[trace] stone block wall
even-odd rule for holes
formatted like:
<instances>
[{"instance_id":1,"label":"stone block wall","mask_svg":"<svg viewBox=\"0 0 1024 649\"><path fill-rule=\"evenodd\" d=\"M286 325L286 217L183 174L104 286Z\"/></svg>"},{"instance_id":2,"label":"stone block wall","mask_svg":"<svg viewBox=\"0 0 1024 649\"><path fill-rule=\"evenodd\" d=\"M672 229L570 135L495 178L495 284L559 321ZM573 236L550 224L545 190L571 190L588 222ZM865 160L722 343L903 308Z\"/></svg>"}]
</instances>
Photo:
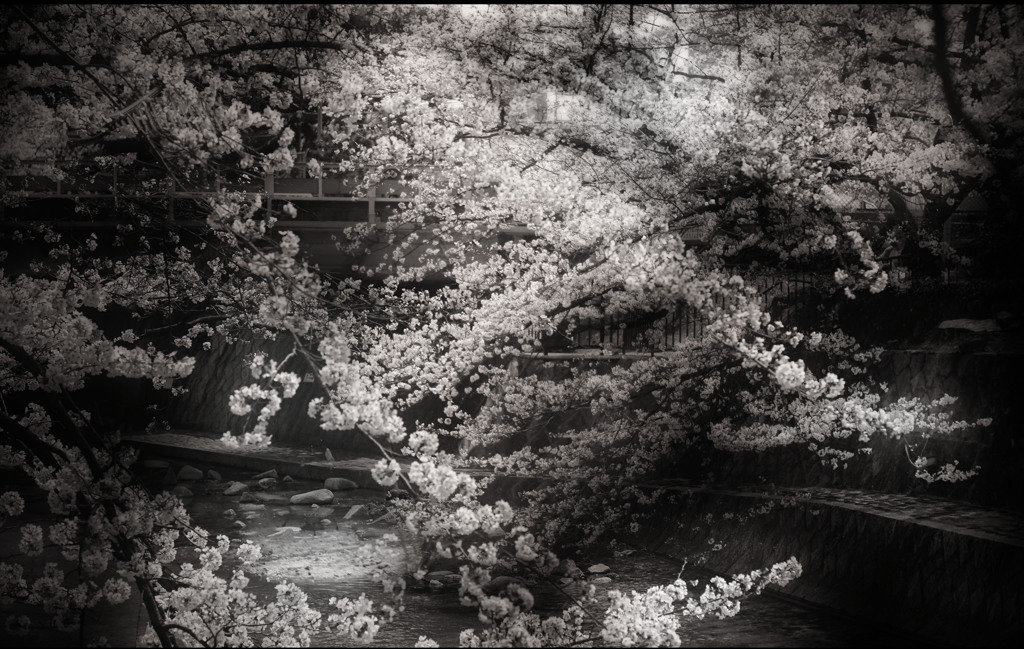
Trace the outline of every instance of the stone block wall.
<instances>
[{"instance_id":1,"label":"stone block wall","mask_svg":"<svg viewBox=\"0 0 1024 649\"><path fill-rule=\"evenodd\" d=\"M1016 376L1024 356L1010 353L963 353L953 350L891 350L883 355L877 376L888 384L887 403L904 396L932 400L948 393L959 398L948 411L954 419L993 418L992 426L959 431L947 438L934 438L928 442L924 455L934 457L939 465L958 460L961 467L981 466L980 473L970 480L955 484L937 483L929 484L915 478L902 443L886 439L873 439L871 455L860 455L849 462L848 468L835 470L821 465L820 461L803 447L788 447L760 453L748 452L719 455L714 465L714 479L733 483L765 481L784 486L821 486L866 488L881 491L920 494L962 499L986 505L1024 510L1024 436L1021 431L1024 420L1024 401L1019 396Z\"/></svg>"},{"instance_id":2,"label":"stone block wall","mask_svg":"<svg viewBox=\"0 0 1024 649\"><path fill-rule=\"evenodd\" d=\"M908 632L937 642L978 646L1014 646L1024 632L1024 591L1019 587L1024 576L1024 548L899 519L821 503L792 503L742 522L722 519L720 512L748 510L756 502L750 497L699 492L690 496L678 511L659 512L658 521L644 536L641 545L678 559L693 557L709 548L707 526L693 532L692 524L708 512L716 517L712 535L726 541L720 550L709 553L703 567L727 575L768 567L794 555L803 565L803 575L780 591L786 595ZM674 526L681 519L687 525Z\"/></svg>"},{"instance_id":3,"label":"stone block wall","mask_svg":"<svg viewBox=\"0 0 1024 649\"><path fill-rule=\"evenodd\" d=\"M292 349L291 340L283 336L271 341L239 342L228 346L219 336L214 339L210 350L196 353L196 367L183 384L188 390L185 394L175 397L168 408L168 420L172 426L179 429L221 433L229 430L236 434L242 432L246 417L232 414L228 408L229 396L238 388L253 382L248 362L256 351L261 351L280 363ZM275 443L305 447L329 448L336 452L367 453L375 452L377 448L358 431L325 431L319 428L318 423L307 415L307 404L315 395L313 382L302 382L294 397L283 400L281 410L271 418L269 429ZM295 361L286 368L302 377L307 371Z\"/></svg>"}]
</instances>

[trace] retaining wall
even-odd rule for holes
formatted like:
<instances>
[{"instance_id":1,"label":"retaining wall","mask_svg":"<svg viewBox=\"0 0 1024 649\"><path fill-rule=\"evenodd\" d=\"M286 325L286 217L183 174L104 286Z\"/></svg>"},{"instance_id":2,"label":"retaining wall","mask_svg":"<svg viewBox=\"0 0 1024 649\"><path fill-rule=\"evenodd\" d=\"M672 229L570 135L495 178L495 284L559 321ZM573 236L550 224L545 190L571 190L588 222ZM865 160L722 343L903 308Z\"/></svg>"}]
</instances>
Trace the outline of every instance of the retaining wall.
<instances>
[{"instance_id":1,"label":"retaining wall","mask_svg":"<svg viewBox=\"0 0 1024 649\"><path fill-rule=\"evenodd\" d=\"M953 349L934 350L895 350L884 353L876 375L889 385L886 403L907 396L930 400L949 394L959 398L949 411L954 419L993 418L991 426L958 431L948 438L934 438L928 442L924 455L934 457L938 465L957 460L964 469L980 465L980 473L972 479L957 484L927 483L915 478L902 442L879 438L871 441L872 454L853 458L845 470L826 467L804 447L788 447L761 452L723 453L716 456L713 479L741 483L761 480L783 486L813 486L858 487L881 491L907 493L955 498L992 506L1024 510L1024 437L1021 432L1024 415L1024 401L1019 396L1017 379L1024 356L1014 353L963 353Z\"/></svg>"},{"instance_id":2,"label":"retaining wall","mask_svg":"<svg viewBox=\"0 0 1024 649\"><path fill-rule=\"evenodd\" d=\"M743 522L722 519L721 512L743 512L763 501L736 495L700 493L691 495L676 511L659 512L659 522L647 530L640 545L680 559L709 549L706 526L692 526L707 513L715 517L714 537L727 540L722 549L709 553L703 567L727 575L759 569L795 556L803 565L803 575L779 592L793 597L920 636L940 645L1015 646L1024 632L1021 615L1024 610L1024 547L901 520L899 515L883 516L824 503L804 502L782 506Z\"/></svg>"},{"instance_id":3,"label":"retaining wall","mask_svg":"<svg viewBox=\"0 0 1024 649\"><path fill-rule=\"evenodd\" d=\"M212 342L210 350L196 354L196 365L192 373L182 384L189 390L184 394L173 398L168 409L168 419L173 428L221 433L228 431L240 434L246 424L246 417L233 415L228 408L228 399L235 390L254 381L249 368L249 360L254 352L262 351L279 362L292 351L292 341L283 335L274 340L241 341L229 346L218 335ZM302 382L293 398L282 400L281 410L270 420L269 430L275 443L288 445L327 448L338 454L376 452L377 448L358 431L324 431L307 413L308 401L316 395L313 382ZM294 360L286 369L303 377L307 370Z\"/></svg>"}]
</instances>

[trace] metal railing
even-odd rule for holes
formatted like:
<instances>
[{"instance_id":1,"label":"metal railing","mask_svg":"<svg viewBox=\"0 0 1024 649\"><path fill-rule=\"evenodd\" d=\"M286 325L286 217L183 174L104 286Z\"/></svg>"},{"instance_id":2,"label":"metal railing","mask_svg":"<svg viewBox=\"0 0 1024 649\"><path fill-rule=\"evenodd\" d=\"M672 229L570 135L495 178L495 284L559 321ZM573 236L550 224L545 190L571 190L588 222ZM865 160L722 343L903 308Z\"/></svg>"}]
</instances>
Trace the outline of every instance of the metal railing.
<instances>
[{"instance_id":1,"label":"metal railing","mask_svg":"<svg viewBox=\"0 0 1024 649\"><path fill-rule=\"evenodd\" d=\"M579 351L601 349L618 352L659 351L670 350L685 340L700 339L705 335L708 322L702 313L692 306L681 303L670 309L637 314L622 318L568 318L555 332L537 326L526 331L526 338L539 342L542 352ZM788 324L806 328L814 325L807 316L821 300L823 283L827 281L826 277L809 273L790 273L778 275L751 275L745 279L746 285L756 288L762 309ZM716 301L717 306L725 307L724 297Z\"/></svg>"}]
</instances>

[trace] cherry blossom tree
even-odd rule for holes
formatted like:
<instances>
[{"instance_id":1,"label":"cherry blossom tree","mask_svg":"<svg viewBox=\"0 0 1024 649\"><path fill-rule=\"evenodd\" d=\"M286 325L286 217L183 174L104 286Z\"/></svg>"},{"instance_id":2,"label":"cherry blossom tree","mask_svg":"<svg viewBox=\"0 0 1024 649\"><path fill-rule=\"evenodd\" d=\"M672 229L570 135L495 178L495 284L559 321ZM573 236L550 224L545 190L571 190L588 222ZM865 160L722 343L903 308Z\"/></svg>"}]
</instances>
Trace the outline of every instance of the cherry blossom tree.
<instances>
[{"instance_id":1,"label":"cherry blossom tree","mask_svg":"<svg viewBox=\"0 0 1024 649\"><path fill-rule=\"evenodd\" d=\"M270 444L282 400L295 397L301 372L313 374L317 391L307 410L325 431L361 430L382 452L373 477L387 488L401 483L414 497L394 509L427 549L424 568L436 555L463 562L460 596L489 626L481 636L467 630L464 645L586 641L595 595L585 592L563 616L540 619L525 585L489 593L492 570L516 568L543 579L565 565L553 552L597 543L637 528L665 494L644 483L709 449L742 450L800 444L838 468L884 437L906 443L912 471L927 480L961 480L974 473L951 465L931 471L908 451L922 440L983 422L953 421L945 411L952 397L928 403L907 396L885 407L867 368L878 358L828 320L804 330L769 313L738 269L816 269L838 302L897 288L928 269L918 258L899 276L884 267L881 250L900 244L958 264L966 261L940 239L942 226L967 192L980 190L994 207L993 233L1019 229L1019 15L1002 8L576 5L560 6L12 6L5 9L2 165L8 179L4 208L31 214L25 193L34 177L94 187L116 171L122 189L118 203L79 201L77 222L116 221L114 231L62 230L35 219L7 222L19 271L1 274L0 373L5 395L0 420L7 462L22 464L63 518L47 537L81 565L83 579L72 588L56 566L30 585L16 563L3 564L3 595L43 604L59 621L101 600L122 601L132 585L142 593L155 637L160 644L306 643L322 620L293 585L282 585L272 603L248 596L243 564L259 560L257 547L213 538L193 526L178 500L141 490L115 433L76 405L75 393L96 377L130 377L173 392L214 339L288 336L294 351L281 359L258 353L248 366L254 379L224 405L253 425L230 443ZM407 169L407 199L385 224L355 226L338 248L355 255L383 242L390 253L337 278L308 263L299 236L285 229L296 208L268 209L259 194L263 176L288 172L302 155L309 173L359 173L361 192L382 181L385 168ZM605 642L679 644L677 614L732 616L741 597L800 575L792 559L765 571L714 582L695 597L683 581L642 594L615 593L598 629ZM683 306L699 313L706 335L669 346L652 334L646 356L605 369L585 362L558 379L515 371L551 337L571 337L589 321L615 322L645 316L654 334ZM475 479L455 467L470 461L501 472L547 476L517 507L483 495L495 478ZM344 599L327 625L366 640L389 609ZM185 220L168 218L167 185L199 196ZM892 206L886 220L868 225L853 214L860 203ZM42 527L24 525L21 552L35 556L45 539ZM429 422L402 416L426 402L440 415ZM21 512L20 495L6 493L5 516ZM302 115L322 115L315 131ZM384 582L401 590L403 574Z\"/></svg>"}]
</instances>

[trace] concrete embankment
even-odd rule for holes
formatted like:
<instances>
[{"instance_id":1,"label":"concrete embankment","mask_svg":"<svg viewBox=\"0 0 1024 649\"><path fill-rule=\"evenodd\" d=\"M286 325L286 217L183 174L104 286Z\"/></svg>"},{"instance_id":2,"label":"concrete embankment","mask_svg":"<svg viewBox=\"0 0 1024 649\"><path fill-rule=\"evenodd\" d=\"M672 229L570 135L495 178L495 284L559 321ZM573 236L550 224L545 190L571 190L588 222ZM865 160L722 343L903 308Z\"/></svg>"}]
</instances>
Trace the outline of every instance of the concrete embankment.
<instances>
[{"instance_id":1,"label":"concrete embankment","mask_svg":"<svg viewBox=\"0 0 1024 649\"><path fill-rule=\"evenodd\" d=\"M647 549L681 559L706 553L705 568L727 575L763 568L795 555L803 567L803 575L780 593L878 624L894 627L943 646L1015 646L1024 633L1021 616L1024 609L1024 520L1011 512L973 507L950 501L850 490L825 489L764 491L721 490L698 486L676 488L683 496L677 510L659 512L658 520L639 537ZM743 512L747 515L723 516L721 512Z\"/></svg>"}]
</instances>

